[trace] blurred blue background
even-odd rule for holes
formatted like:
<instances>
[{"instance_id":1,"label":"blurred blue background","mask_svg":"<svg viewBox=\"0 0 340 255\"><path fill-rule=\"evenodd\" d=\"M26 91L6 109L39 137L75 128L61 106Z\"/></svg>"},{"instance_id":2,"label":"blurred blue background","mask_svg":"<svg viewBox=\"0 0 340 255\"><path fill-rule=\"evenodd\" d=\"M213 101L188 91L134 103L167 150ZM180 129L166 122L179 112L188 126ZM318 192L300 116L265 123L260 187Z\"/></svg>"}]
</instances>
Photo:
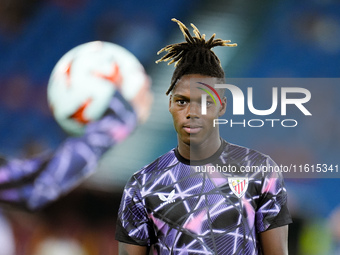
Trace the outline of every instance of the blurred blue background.
<instances>
[{"instance_id":1,"label":"blurred blue background","mask_svg":"<svg viewBox=\"0 0 340 255\"><path fill-rule=\"evenodd\" d=\"M175 146L177 142L170 115L167 110L168 100L165 95L174 67L163 64L155 65L156 52L165 45L183 40L178 28L170 19L176 17L188 26L192 21L208 38L215 32L218 38L229 39L239 44L237 48L215 50L225 69L227 78L334 78L306 86L311 92L313 98L308 106L314 116L307 118L296 114L300 124L294 129L274 128L223 128L221 134L227 141L256 149L268 154L279 164L292 164L314 163L340 164L340 120L337 116L340 108L338 78L340 71L340 2L336 0L264 1L215 0L127 1L89 0L2 0L0 6L0 152L10 158L31 156L44 150L53 150L67 137L54 120L47 105L46 90L50 73L61 56L77 45L94 40L110 41L124 46L139 59L152 79L155 101L149 121L125 142L108 153L99 166L98 173L67 198L56 203L63 209L74 202L75 198L93 202L92 206L98 206L98 201L113 205L112 215L116 213L120 195L127 178L135 171ZM289 205L295 220L290 232L290 254L340 254L340 217L338 212L340 203L339 187L340 179L333 178L307 179L285 179L289 193ZM29 227L38 224L42 229L51 222L47 219L57 217L50 212L57 209L53 206L45 212L49 217L41 223L41 217L34 214L24 214L27 220L17 220L23 217L23 212L8 212L18 246L16 254L38 254L37 250L43 236L48 236L45 231L32 231ZM108 228L96 236L101 236L102 247L109 247L102 253L94 248L86 247L88 254L116 254L116 245L112 238L109 244L105 243L105 236L111 236L113 232ZM271 102L270 93L263 91L261 102ZM108 209L103 205L102 212Z\"/></svg>"}]
</instances>

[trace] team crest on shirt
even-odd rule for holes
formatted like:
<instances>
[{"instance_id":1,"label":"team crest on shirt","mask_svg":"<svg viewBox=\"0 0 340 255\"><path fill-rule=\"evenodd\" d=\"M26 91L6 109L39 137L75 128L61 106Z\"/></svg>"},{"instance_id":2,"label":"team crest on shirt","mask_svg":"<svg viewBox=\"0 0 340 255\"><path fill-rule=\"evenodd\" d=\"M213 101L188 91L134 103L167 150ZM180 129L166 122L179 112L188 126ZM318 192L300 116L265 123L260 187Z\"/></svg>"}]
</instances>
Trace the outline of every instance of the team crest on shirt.
<instances>
[{"instance_id":1,"label":"team crest on shirt","mask_svg":"<svg viewBox=\"0 0 340 255\"><path fill-rule=\"evenodd\" d=\"M229 177L228 180L229 186L231 190L238 198L242 197L245 193L248 187L248 178L246 177Z\"/></svg>"}]
</instances>

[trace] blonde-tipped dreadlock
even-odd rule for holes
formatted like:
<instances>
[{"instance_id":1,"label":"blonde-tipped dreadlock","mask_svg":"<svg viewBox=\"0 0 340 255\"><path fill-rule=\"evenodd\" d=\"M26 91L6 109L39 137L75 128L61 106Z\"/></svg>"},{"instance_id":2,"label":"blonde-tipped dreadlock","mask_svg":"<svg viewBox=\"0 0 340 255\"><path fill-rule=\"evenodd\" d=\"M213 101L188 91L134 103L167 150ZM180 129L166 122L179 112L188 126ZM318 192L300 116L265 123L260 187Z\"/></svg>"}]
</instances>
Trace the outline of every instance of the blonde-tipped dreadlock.
<instances>
[{"instance_id":1,"label":"blonde-tipped dreadlock","mask_svg":"<svg viewBox=\"0 0 340 255\"><path fill-rule=\"evenodd\" d=\"M233 47L238 45L235 43L230 44L230 40L215 39L215 33L207 42L205 39L205 34L201 35L196 26L192 24L194 36L191 35L187 27L181 22L174 18L171 20L177 23L185 38L186 42L168 45L160 50L157 54L167 51L167 53L160 59L155 62L158 63L163 61L165 62L171 60L168 64L169 65L175 62L175 70L172 77L170 86L166 93L167 96L174 87L178 79L179 79L186 74L199 74L219 78L224 78L225 75L221 65L220 61L211 48L218 46L226 46Z\"/></svg>"}]
</instances>

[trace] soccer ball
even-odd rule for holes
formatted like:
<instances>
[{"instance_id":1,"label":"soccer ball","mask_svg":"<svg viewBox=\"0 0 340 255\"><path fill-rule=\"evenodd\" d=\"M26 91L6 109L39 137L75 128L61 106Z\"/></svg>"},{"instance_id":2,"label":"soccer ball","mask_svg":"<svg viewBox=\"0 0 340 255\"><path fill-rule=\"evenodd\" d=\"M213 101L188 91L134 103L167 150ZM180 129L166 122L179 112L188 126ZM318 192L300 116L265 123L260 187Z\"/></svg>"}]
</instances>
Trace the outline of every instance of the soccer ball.
<instances>
[{"instance_id":1,"label":"soccer ball","mask_svg":"<svg viewBox=\"0 0 340 255\"><path fill-rule=\"evenodd\" d=\"M141 88L148 78L143 67L134 55L124 48L118 45L108 42L96 41L79 45L68 52L58 61L51 74L48 84L47 92L48 102L55 118L59 125L68 133L74 135L81 135L87 123L97 120L101 117L107 108L114 92L118 89L126 100L130 101L134 99Z\"/></svg>"}]
</instances>

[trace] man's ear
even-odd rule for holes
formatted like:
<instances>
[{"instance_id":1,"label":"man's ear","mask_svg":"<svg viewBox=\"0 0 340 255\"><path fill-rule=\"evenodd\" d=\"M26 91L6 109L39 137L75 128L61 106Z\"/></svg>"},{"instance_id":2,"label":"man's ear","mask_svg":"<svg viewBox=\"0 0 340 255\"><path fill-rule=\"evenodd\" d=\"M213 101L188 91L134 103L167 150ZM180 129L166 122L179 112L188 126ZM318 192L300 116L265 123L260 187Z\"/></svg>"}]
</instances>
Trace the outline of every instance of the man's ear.
<instances>
[{"instance_id":1,"label":"man's ear","mask_svg":"<svg viewBox=\"0 0 340 255\"><path fill-rule=\"evenodd\" d=\"M171 109L172 103L172 95L170 95L169 100L169 108L168 107L170 113L171 110L170 109Z\"/></svg>"},{"instance_id":2,"label":"man's ear","mask_svg":"<svg viewBox=\"0 0 340 255\"><path fill-rule=\"evenodd\" d=\"M221 117L226 111L227 102L227 98L225 97L223 97L222 100L222 105L219 111L219 112L218 116Z\"/></svg>"}]
</instances>

